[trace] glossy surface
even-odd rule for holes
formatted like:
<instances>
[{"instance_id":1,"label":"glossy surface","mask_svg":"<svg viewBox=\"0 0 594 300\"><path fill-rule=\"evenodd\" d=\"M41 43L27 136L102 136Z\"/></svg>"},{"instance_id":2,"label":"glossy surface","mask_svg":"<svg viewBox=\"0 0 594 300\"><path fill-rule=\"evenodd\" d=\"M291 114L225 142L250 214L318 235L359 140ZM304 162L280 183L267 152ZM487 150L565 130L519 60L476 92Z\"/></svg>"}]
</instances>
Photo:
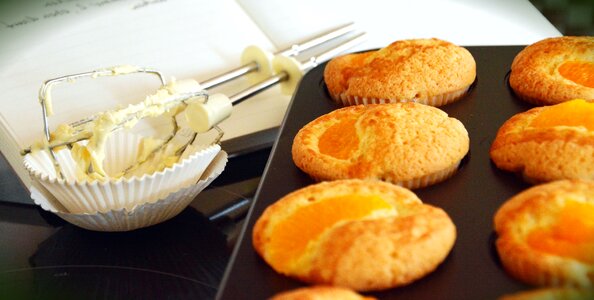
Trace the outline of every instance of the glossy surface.
<instances>
[{"instance_id":1,"label":"glossy surface","mask_svg":"<svg viewBox=\"0 0 594 300\"><path fill-rule=\"evenodd\" d=\"M72 225L34 205L9 203L15 200L25 202L30 199L14 199L28 197L20 183L5 168L1 182L13 188L0 190L0 299L211 299L215 296L250 201L259 182L259 176L268 157L269 148L251 154L230 159L225 171L208 189L199 194L189 207L173 219L150 227L129 232L114 233L89 231Z\"/></svg>"},{"instance_id":2,"label":"glossy surface","mask_svg":"<svg viewBox=\"0 0 594 300\"><path fill-rule=\"evenodd\" d=\"M225 236L203 216L189 208L173 220L150 228L124 233L108 233L92 232L54 220L56 227L44 223L25 225L21 224L10 226L3 223L3 243L0 278L0 298L7 299L60 298L84 298L90 295L108 298L122 297L127 298L143 298L169 294L200 299L213 297L229 256ZM19 231L12 234L5 234L8 230ZM49 220L55 217L41 215ZM35 210L26 213L33 214Z\"/></svg>"}]
</instances>

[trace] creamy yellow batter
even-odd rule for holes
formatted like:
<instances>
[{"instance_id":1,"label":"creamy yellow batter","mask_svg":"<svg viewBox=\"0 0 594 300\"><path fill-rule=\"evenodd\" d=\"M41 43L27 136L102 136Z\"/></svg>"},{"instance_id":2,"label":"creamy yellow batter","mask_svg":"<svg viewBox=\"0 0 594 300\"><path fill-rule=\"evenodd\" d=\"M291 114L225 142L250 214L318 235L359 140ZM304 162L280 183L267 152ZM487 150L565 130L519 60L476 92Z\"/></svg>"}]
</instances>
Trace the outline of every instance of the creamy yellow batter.
<instances>
[{"instance_id":1,"label":"creamy yellow batter","mask_svg":"<svg viewBox=\"0 0 594 300\"><path fill-rule=\"evenodd\" d=\"M172 117L184 110L186 106L183 102L169 101L174 97L189 90L195 90L200 88L198 83L192 80L186 80L180 84L174 81L160 88L155 94L148 96L141 103L132 105L122 109L103 112L99 114L91 121L74 128L66 124L61 124L51 134L51 143L56 144L82 138L87 139L87 143L81 142L72 144L71 154L77 165L77 180L105 180L136 176L157 172L173 165L179 160L180 152L188 143L188 133L184 131L181 135L186 138L174 138L169 142L152 138L144 138L139 144L139 149L135 165L120 174L107 174L103 166L105 158L105 143L112 132L119 128L132 128L140 119L165 115ZM120 68L114 68L114 72L124 73L136 71L130 67L124 66ZM48 143L38 143L37 147L45 148ZM51 103L46 95L46 106L51 108Z\"/></svg>"}]
</instances>

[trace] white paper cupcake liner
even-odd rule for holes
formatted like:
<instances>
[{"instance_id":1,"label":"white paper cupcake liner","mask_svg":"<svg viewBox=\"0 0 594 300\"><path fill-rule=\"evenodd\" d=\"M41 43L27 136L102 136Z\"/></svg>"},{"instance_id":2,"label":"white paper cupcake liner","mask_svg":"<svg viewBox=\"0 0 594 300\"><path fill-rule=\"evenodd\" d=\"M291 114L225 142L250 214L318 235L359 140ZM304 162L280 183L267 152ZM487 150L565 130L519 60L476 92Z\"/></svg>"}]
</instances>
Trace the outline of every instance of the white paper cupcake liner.
<instances>
[{"instance_id":1,"label":"white paper cupcake liner","mask_svg":"<svg viewBox=\"0 0 594 300\"><path fill-rule=\"evenodd\" d=\"M24 161L25 166L34 180L40 183L71 213L92 213L126 209L130 210L139 204L151 203L163 198L171 193L190 186L196 183L204 171L221 149L219 145L215 144L194 152L184 159L173 166L162 171L140 177L105 181L80 182L75 180L75 163L68 149L56 152L56 159L60 163L65 179L58 179L48 151L39 151L25 156ZM107 172L116 172L130 165L136 156L137 146L140 137L127 133L114 135L113 139L107 140L106 151L105 168Z\"/></svg>"},{"instance_id":2,"label":"white paper cupcake liner","mask_svg":"<svg viewBox=\"0 0 594 300\"><path fill-rule=\"evenodd\" d=\"M427 175L412 179L408 180L400 180L396 178L389 176L385 176L380 180L404 187L410 189L416 189L426 187L443 181L453 176L457 171L460 165L461 161L460 161L455 164L440 171L435 172ZM325 181L329 179L327 179L316 176L311 176L310 176L314 181L319 182ZM369 178L359 178L362 179L371 179Z\"/></svg>"},{"instance_id":3,"label":"white paper cupcake liner","mask_svg":"<svg viewBox=\"0 0 594 300\"><path fill-rule=\"evenodd\" d=\"M457 171L461 162L459 162L449 167L437 172L409 180L401 181L387 178L388 180L397 185L410 189L416 189L429 186L443 181L453 176Z\"/></svg>"},{"instance_id":4,"label":"white paper cupcake liner","mask_svg":"<svg viewBox=\"0 0 594 300\"><path fill-rule=\"evenodd\" d=\"M91 214L81 213L83 214L69 213L55 197L39 183L35 182L31 189L31 196L35 203L47 211L52 212L71 224L90 230L99 231L128 231L149 226L160 223L176 216L188 206L200 192L222 173L227 161L227 154L222 150L215 158L203 174L199 181L195 184L172 193L161 199L153 203L149 203L141 204L129 210L125 208L120 210L111 210L106 212Z\"/></svg>"},{"instance_id":5,"label":"white paper cupcake liner","mask_svg":"<svg viewBox=\"0 0 594 300\"><path fill-rule=\"evenodd\" d=\"M448 93L428 98L400 99L394 99L374 98L362 97L346 95L343 93L338 95L337 100L335 97L335 101L344 106L359 105L394 103L413 102L419 103L436 107L442 106L453 102L461 98L466 95L470 88L470 86Z\"/></svg>"}]
</instances>

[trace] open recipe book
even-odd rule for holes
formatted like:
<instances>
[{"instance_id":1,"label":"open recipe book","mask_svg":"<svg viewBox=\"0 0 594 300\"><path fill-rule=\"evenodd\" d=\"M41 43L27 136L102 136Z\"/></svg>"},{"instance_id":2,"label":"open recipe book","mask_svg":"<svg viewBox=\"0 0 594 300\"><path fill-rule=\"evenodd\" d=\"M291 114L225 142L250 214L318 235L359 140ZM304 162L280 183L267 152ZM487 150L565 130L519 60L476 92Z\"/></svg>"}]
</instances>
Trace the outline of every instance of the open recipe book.
<instances>
[{"instance_id":1,"label":"open recipe book","mask_svg":"<svg viewBox=\"0 0 594 300\"><path fill-rule=\"evenodd\" d=\"M370 1L377 9L361 10L359 1L333 1L216 0L45 0L41 1L14 1L0 4L0 126L0 150L26 186L31 184L23 166L20 151L43 137L42 111L38 101L39 88L46 79L120 65L131 65L159 70L168 78L193 79L201 82L239 66L241 53L248 45L257 45L274 53L351 22L369 34L367 42L356 47L352 51L382 47L397 39L410 38L437 37L462 45L491 44L525 44L559 33L526 1L510 1L507 7L490 6L478 9L490 1L391 1ZM51 130L61 123L69 123L108 109L139 102L159 88L159 82L148 75L140 74L61 84L52 91L54 115L49 118ZM276 127L281 123L291 96L281 94L279 87L275 86L235 106L230 118L219 124L225 133L223 141ZM410 11L423 9L430 2L434 12L425 12L424 19L435 17L440 26L419 24ZM216 88L230 97L250 85L245 79ZM467 16L463 23L450 16L444 16L444 10ZM324 49L314 48L297 59L304 60ZM534 17L539 22L528 22Z\"/></svg>"}]
</instances>

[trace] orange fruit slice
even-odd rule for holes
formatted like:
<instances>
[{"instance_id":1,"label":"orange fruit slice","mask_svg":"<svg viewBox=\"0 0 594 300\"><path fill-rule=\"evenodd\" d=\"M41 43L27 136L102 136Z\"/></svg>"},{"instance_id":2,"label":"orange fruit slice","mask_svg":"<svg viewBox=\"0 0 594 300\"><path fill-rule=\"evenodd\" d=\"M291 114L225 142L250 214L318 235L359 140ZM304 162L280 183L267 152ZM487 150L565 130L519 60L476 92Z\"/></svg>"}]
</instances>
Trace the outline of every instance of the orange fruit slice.
<instances>
[{"instance_id":1,"label":"orange fruit slice","mask_svg":"<svg viewBox=\"0 0 594 300\"><path fill-rule=\"evenodd\" d=\"M531 122L531 126L538 128L549 128L559 126L563 126L584 127L591 131L594 130L594 104L581 99L576 99L547 107Z\"/></svg>"},{"instance_id":2,"label":"orange fruit slice","mask_svg":"<svg viewBox=\"0 0 594 300\"><path fill-rule=\"evenodd\" d=\"M338 159L347 159L358 149L359 139L356 130L355 124L357 120L355 116L352 118L347 118L329 127L320 137L318 145L320 153L328 155Z\"/></svg>"},{"instance_id":3,"label":"orange fruit slice","mask_svg":"<svg viewBox=\"0 0 594 300\"><path fill-rule=\"evenodd\" d=\"M560 65L558 69L559 73L565 78L571 80L577 84L591 88L594 88L594 62L578 61L567 61Z\"/></svg>"},{"instance_id":4,"label":"orange fruit slice","mask_svg":"<svg viewBox=\"0 0 594 300\"><path fill-rule=\"evenodd\" d=\"M587 203L583 203L574 201L570 201L561 211L552 226L548 228L540 228L530 232L527 238L528 244L534 249L550 254L573 258L588 264L594 264L594 205Z\"/></svg>"},{"instance_id":5,"label":"orange fruit slice","mask_svg":"<svg viewBox=\"0 0 594 300\"><path fill-rule=\"evenodd\" d=\"M456 237L455 226L445 211L422 202L413 192L399 186L375 180L350 179L321 182L295 191L285 196L266 208L254 225L252 239L254 248L267 264L278 273L311 283L346 287L359 291L380 290L407 284L422 277L431 272L444 260L453 247Z\"/></svg>"},{"instance_id":6,"label":"orange fruit slice","mask_svg":"<svg viewBox=\"0 0 594 300\"><path fill-rule=\"evenodd\" d=\"M310 241L316 240L326 229L330 228L340 222L344 222L368 217L378 210L393 210L393 207L380 197L376 196L351 194L321 199L308 205L299 208L286 217L276 225L270 236L271 240L269 246L272 251L269 257L270 261L278 267L281 272L290 268L290 263L302 255Z\"/></svg>"}]
</instances>

